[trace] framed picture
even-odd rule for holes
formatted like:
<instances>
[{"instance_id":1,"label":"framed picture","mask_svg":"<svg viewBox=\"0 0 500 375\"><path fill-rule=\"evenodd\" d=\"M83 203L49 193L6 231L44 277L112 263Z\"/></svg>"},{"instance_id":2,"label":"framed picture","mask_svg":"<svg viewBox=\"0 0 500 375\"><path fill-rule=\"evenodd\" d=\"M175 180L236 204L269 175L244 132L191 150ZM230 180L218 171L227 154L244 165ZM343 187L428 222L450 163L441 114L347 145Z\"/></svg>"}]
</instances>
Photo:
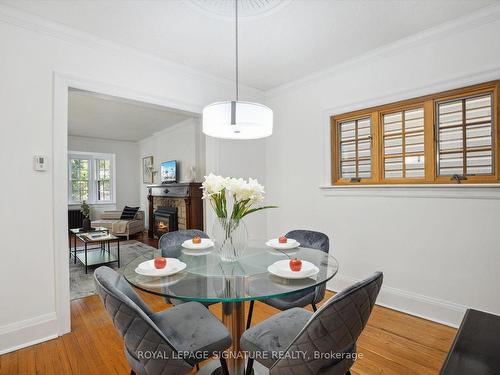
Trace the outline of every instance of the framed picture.
<instances>
[{"instance_id":1,"label":"framed picture","mask_svg":"<svg viewBox=\"0 0 500 375\"><path fill-rule=\"evenodd\" d=\"M143 177L143 183L153 183L154 167L153 160L153 156L147 156L142 159Z\"/></svg>"}]
</instances>

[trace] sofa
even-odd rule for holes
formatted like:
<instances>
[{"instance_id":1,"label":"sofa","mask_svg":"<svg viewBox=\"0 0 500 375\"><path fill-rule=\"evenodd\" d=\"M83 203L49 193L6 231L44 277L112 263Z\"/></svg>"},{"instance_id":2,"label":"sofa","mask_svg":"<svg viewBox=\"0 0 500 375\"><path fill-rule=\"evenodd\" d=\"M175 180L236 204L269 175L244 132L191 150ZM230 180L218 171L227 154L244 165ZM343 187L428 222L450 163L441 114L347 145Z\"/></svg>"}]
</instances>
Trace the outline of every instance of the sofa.
<instances>
[{"instance_id":1,"label":"sofa","mask_svg":"<svg viewBox=\"0 0 500 375\"><path fill-rule=\"evenodd\" d=\"M105 211L100 214L100 217L90 223L92 227L104 227L108 229L110 233L116 236L126 236L128 241L130 236L144 231L145 225L145 216L144 211L137 211L137 212L133 220L121 220L120 218L123 211Z\"/></svg>"}]
</instances>

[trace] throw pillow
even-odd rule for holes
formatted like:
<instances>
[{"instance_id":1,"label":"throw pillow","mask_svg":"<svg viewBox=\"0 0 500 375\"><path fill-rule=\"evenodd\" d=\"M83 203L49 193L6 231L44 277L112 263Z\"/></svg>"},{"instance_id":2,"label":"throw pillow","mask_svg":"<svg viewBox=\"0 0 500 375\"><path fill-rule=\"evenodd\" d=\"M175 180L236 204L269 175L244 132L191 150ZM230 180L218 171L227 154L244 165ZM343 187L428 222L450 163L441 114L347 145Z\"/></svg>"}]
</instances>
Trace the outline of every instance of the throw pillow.
<instances>
[{"instance_id":1,"label":"throw pillow","mask_svg":"<svg viewBox=\"0 0 500 375\"><path fill-rule=\"evenodd\" d=\"M135 218L136 214L140 207L133 207L125 206L123 210L121 215L120 220L132 220Z\"/></svg>"}]
</instances>

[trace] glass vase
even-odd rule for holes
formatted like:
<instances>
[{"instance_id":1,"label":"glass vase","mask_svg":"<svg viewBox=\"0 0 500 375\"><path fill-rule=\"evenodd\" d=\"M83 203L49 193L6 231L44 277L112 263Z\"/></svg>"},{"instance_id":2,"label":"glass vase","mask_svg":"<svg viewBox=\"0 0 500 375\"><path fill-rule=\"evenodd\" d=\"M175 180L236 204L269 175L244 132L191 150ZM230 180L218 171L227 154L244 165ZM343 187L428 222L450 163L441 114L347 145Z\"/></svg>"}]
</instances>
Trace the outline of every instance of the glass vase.
<instances>
[{"instance_id":1,"label":"glass vase","mask_svg":"<svg viewBox=\"0 0 500 375\"><path fill-rule=\"evenodd\" d=\"M234 262L241 258L247 246L248 239L248 235L246 227L243 221L223 218L216 218L216 219L213 225L212 236L219 256L223 262Z\"/></svg>"}]
</instances>

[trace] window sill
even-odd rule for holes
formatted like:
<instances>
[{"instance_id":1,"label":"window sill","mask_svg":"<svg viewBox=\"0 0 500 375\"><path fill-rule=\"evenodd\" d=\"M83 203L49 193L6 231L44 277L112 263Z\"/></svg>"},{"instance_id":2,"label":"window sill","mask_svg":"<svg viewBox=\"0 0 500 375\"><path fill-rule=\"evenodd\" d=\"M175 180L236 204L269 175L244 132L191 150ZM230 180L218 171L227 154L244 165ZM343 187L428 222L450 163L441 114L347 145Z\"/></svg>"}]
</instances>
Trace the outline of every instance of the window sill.
<instances>
[{"instance_id":1,"label":"window sill","mask_svg":"<svg viewBox=\"0 0 500 375\"><path fill-rule=\"evenodd\" d=\"M116 202L97 202L93 203L87 202L90 206L101 206L112 205L116 205ZM69 201L68 206L81 206L81 203L74 203L70 202Z\"/></svg>"},{"instance_id":2,"label":"window sill","mask_svg":"<svg viewBox=\"0 0 500 375\"><path fill-rule=\"evenodd\" d=\"M390 185L325 185L318 187L324 196L343 197L341 196L362 197L379 197L412 198L432 198L465 199L489 199L500 200L500 184L486 184L418 184L406 185L404 184Z\"/></svg>"}]
</instances>

